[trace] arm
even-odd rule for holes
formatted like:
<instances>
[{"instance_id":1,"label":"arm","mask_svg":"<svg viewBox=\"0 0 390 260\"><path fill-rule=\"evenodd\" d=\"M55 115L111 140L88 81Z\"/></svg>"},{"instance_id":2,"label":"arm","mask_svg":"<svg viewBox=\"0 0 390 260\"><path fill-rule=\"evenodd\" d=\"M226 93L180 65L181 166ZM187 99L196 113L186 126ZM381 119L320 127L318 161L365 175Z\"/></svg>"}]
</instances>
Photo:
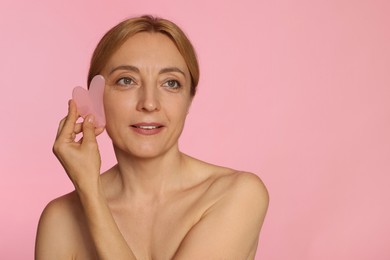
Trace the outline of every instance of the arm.
<instances>
[{"instance_id":1,"label":"arm","mask_svg":"<svg viewBox=\"0 0 390 260\"><path fill-rule=\"evenodd\" d=\"M253 257L256 250L260 231L268 206L268 194L266 188L258 177L252 174L246 173L239 173L230 182L228 186L222 185L224 192L220 199L211 207L207 211L200 220L190 231L184 239L175 255L174 259L247 259ZM215 189L222 189L219 186Z\"/></svg>"},{"instance_id":2,"label":"arm","mask_svg":"<svg viewBox=\"0 0 390 260\"><path fill-rule=\"evenodd\" d=\"M76 107L73 101L70 101L68 116L61 122L55 143L53 147L53 151L63 166L74 185L80 201L83 210L90 235L95 246L98 259L124 259L128 260L135 259L135 257L119 230L109 209L104 195L100 181L100 157L96 137L104 129L95 129L92 116L88 116L82 124L76 123L78 116ZM76 143L75 139L76 135L82 132L84 137Z\"/></svg>"},{"instance_id":3,"label":"arm","mask_svg":"<svg viewBox=\"0 0 390 260\"><path fill-rule=\"evenodd\" d=\"M100 184L87 191L79 188L78 193L84 212L92 239L95 245L98 259L103 260L109 259L128 260L136 259L133 253L127 244L120 231L109 209Z\"/></svg>"},{"instance_id":4,"label":"arm","mask_svg":"<svg viewBox=\"0 0 390 260\"><path fill-rule=\"evenodd\" d=\"M228 190L204 215L185 237L175 255L175 259L245 259L256 249L259 231L263 222L268 204L268 198L266 189L258 178L251 174L238 174L229 187L223 189ZM96 139L96 132L88 116L82 125L76 124L77 112L73 102L71 102L68 116L65 121L61 122L56 141L53 149L75 187L86 219L86 224L95 247L98 259L136 259L119 230L108 207L100 182L100 159ZM41 220L39 233L37 239L37 259L68 259L72 257L69 253L65 256L51 255L45 258L39 256L48 251L59 253L58 246L53 238L60 236L66 241L66 236L57 233L56 226L58 222L50 221L49 213L44 213ZM75 135L83 131L83 138L80 143L74 141ZM63 246L61 251L67 252L67 247Z\"/></svg>"},{"instance_id":5,"label":"arm","mask_svg":"<svg viewBox=\"0 0 390 260\"><path fill-rule=\"evenodd\" d=\"M73 233L80 229L75 226L74 220L72 217L72 209L67 206L67 204L63 198L58 198L48 204L41 215L38 227L35 245L35 259L38 260L65 259L71 259L75 248L75 243L80 243L80 241L76 241L68 238L81 238Z\"/></svg>"}]
</instances>

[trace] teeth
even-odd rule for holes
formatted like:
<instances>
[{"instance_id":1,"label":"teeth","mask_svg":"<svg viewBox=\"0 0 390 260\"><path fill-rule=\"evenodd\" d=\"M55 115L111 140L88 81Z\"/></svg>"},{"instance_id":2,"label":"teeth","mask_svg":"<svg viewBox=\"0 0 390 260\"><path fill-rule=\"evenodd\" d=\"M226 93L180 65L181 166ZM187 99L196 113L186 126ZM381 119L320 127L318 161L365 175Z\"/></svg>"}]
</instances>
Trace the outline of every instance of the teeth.
<instances>
[{"instance_id":1,"label":"teeth","mask_svg":"<svg viewBox=\"0 0 390 260\"><path fill-rule=\"evenodd\" d=\"M149 130L158 128L158 126L138 126L138 128L145 129Z\"/></svg>"}]
</instances>

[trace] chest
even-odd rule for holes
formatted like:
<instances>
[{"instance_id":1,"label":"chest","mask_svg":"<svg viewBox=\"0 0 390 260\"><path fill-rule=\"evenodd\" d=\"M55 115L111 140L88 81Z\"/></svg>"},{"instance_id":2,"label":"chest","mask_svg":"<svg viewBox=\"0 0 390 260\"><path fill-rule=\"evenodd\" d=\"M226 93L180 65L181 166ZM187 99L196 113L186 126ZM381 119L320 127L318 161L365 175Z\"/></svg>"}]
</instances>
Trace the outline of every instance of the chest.
<instances>
[{"instance_id":1,"label":"chest","mask_svg":"<svg viewBox=\"0 0 390 260\"><path fill-rule=\"evenodd\" d=\"M189 231L199 220L207 207L208 206L199 199L193 198L178 198L160 205L139 205L135 207L129 207L113 210L112 211L113 216L120 230L126 241L138 259L171 259L174 255L186 235Z\"/></svg>"}]
</instances>

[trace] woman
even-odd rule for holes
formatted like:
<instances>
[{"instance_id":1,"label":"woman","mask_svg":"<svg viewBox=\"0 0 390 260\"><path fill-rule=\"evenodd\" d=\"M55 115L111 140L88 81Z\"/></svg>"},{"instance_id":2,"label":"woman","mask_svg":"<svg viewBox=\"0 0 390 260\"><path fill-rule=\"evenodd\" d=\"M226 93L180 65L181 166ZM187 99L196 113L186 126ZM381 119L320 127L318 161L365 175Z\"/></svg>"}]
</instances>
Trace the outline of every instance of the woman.
<instances>
[{"instance_id":1,"label":"woman","mask_svg":"<svg viewBox=\"0 0 390 260\"><path fill-rule=\"evenodd\" d=\"M94 128L94 115L88 115L82 123L77 123L79 116L75 102L70 100L68 115L61 121L53 150L75 186L75 191L49 203L42 214L38 229L36 245L36 259L185 259L253 259L256 252L259 234L268 207L268 194L261 180L255 175L209 164L190 157L180 152L178 146L178 139L182 131L187 114L196 91L199 75L198 65L193 47L182 31L170 21L146 16L124 21L109 31L98 45L93 55L88 78L90 82L95 75L100 74L105 78L104 105L107 132L112 141L118 163L100 176L100 158L96 137L104 130ZM82 133L83 137L80 141L75 141L76 135Z\"/></svg>"}]
</instances>

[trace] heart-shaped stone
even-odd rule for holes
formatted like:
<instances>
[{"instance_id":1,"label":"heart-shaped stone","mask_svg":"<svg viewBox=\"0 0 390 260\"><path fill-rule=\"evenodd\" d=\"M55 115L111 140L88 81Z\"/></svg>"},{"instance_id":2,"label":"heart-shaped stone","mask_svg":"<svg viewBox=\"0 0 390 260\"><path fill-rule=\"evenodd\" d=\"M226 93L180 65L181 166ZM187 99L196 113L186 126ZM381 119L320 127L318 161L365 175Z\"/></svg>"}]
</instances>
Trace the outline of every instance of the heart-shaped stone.
<instances>
[{"instance_id":1,"label":"heart-shaped stone","mask_svg":"<svg viewBox=\"0 0 390 260\"><path fill-rule=\"evenodd\" d=\"M72 94L72 98L75 102L79 113L85 120L86 115L93 114L95 118L95 126L99 128L104 127L106 122L105 118L103 102L103 96L105 85L105 81L104 77L100 75L96 75L92 80L89 87L89 91L81 87L74 87Z\"/></svg>"}]
</instances>

